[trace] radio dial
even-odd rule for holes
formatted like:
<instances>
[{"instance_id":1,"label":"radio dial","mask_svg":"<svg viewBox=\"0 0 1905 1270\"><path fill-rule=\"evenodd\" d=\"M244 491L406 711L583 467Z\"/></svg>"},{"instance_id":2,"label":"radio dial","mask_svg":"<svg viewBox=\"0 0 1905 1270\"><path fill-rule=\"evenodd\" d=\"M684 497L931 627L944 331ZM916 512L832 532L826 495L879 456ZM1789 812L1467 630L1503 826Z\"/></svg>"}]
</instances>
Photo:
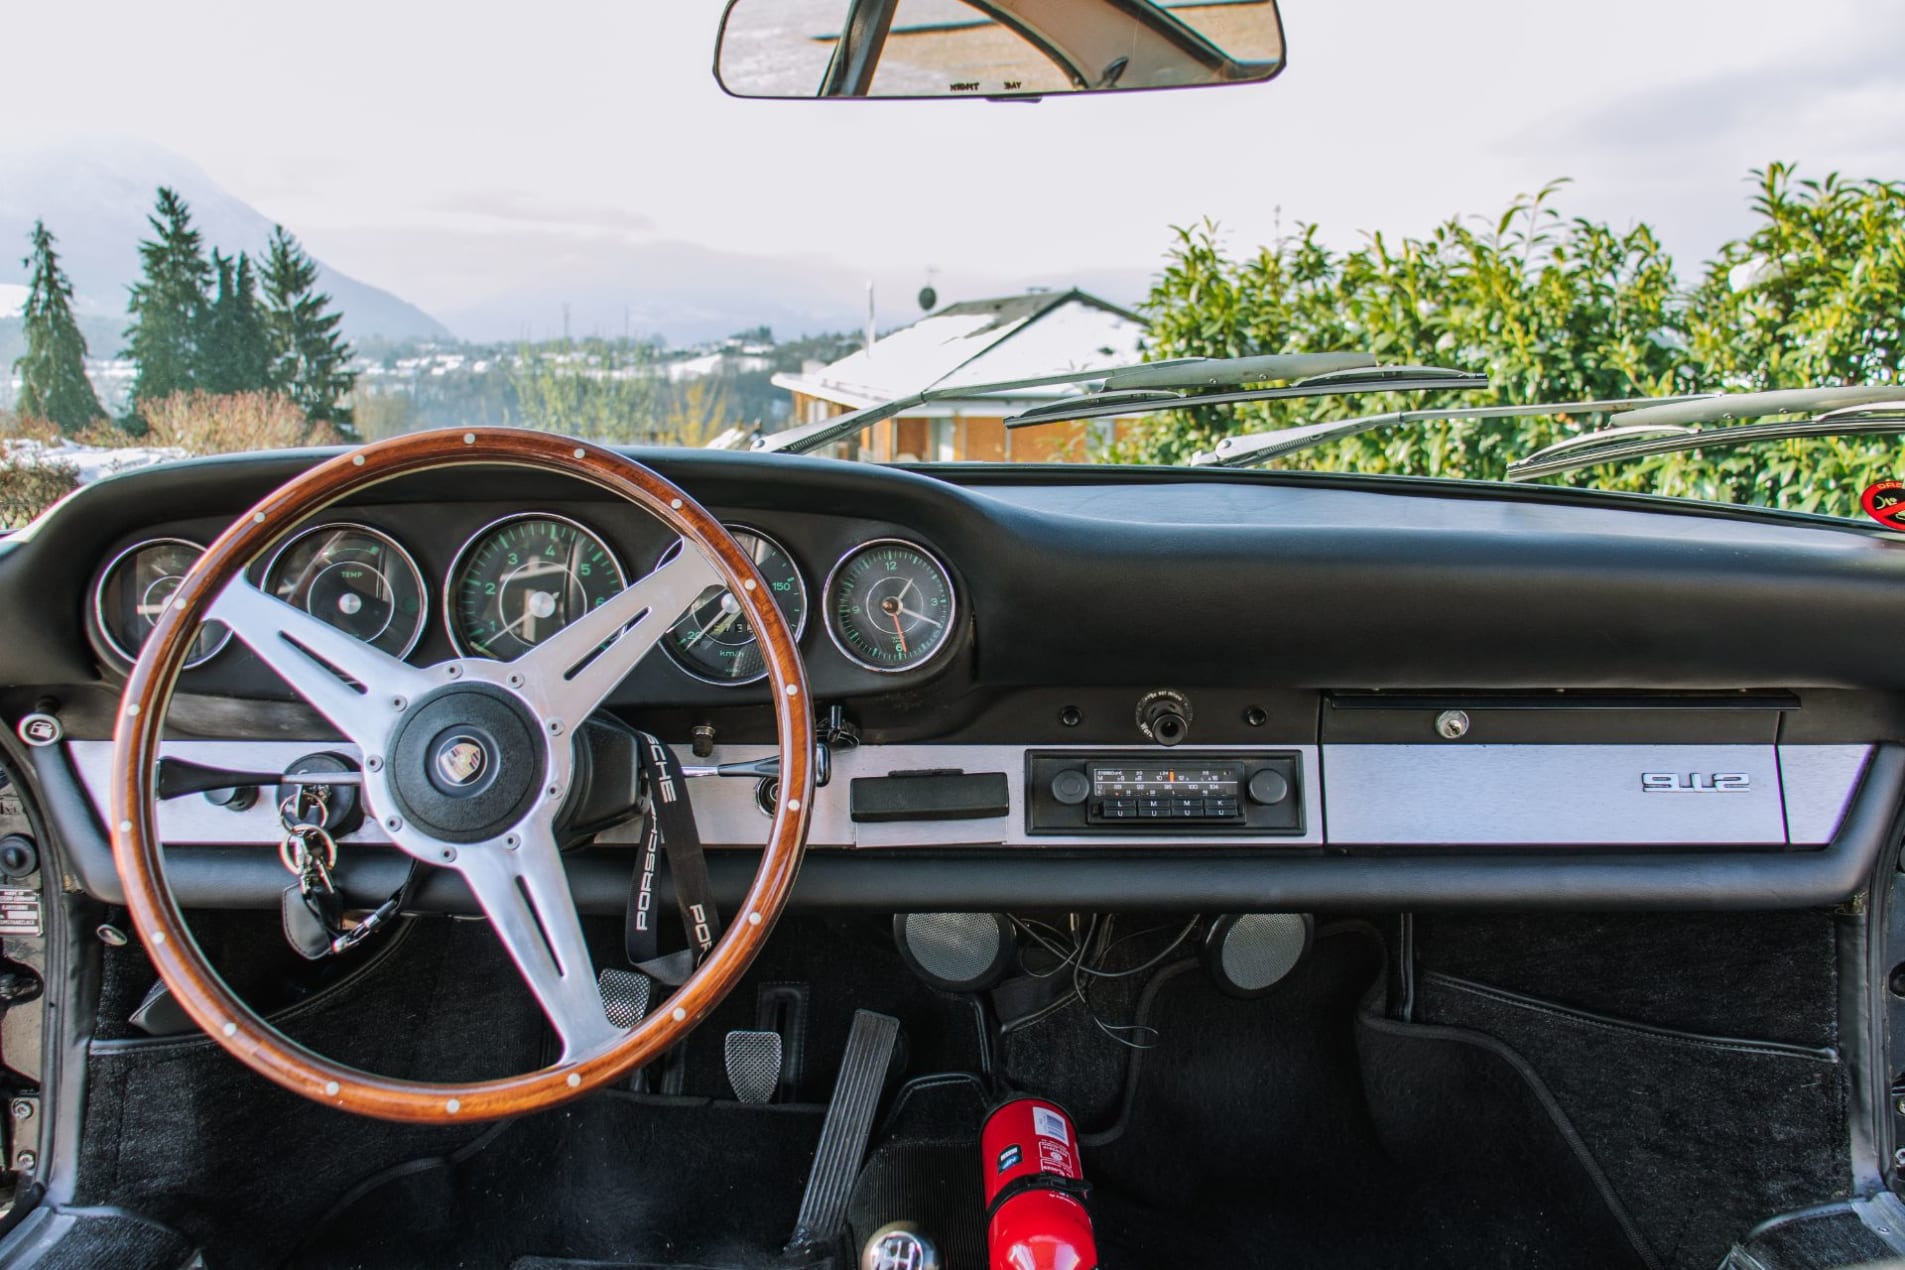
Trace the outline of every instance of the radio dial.
<instances>
[{"instance_id":1,"label":"radio dial","mask_svg":"<svg viewBox=\"0 0 1905 1270\"><path fill-rule=\"evenodd\" d=\"M1092 782L1085 772L1077 769L1066 769L1059 772L1053 777L1050 788L1051 795L1055 801L1065 805L1077 805L1083 803L1091 793Z\"/></svg>"},{"instance_id":2,"label":"radio dial","mask_svg":"<svg viewBox=\"0 0 1905 1270\"><path fill-rule=\"evenodd\" d=\"M1247 784L1247 795L1253 803L1269 806L1280 803L1289 796L1290 788L1288 781L1283 775L1274 769L1264 768L1253 773Z\"/></svg>"}]
</instances>

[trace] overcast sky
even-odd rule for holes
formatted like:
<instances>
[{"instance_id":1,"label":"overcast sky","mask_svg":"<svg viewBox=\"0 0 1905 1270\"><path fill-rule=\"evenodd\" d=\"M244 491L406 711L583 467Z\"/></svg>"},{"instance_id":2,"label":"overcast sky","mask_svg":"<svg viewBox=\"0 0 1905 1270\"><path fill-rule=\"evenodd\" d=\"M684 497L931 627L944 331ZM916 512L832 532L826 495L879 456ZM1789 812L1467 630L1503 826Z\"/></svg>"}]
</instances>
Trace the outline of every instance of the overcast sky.
<instances>
[{"instance_id":1,"label":"overcast sky","mask_svg":"<svg viewBox=\"0 0 1905 1270\"><path fill-rule=\"evenodd\" d=\"M1270 86L1050 100L1039 103L758 103L725 98L709 75L719 0L541 0L534 4L333 0L315 6L235 0L95 0L84 4L9 4L0 22L8 51L0 145L24 149L110 135L150 141L192 159L230 190L296 230L329 262L437 311L454 310L546 260L573 259L610 240L686 241L727 251L824 260L864 271L940 270L1001 278L1156 265L1172 224L1215 217L1240 248L1270 239L1278 221L1316 220L1339 245L1370 229L1419 232L1450 212L1489 213L1553 177L1574 177L1567 210L1657 224L1677 254L1696 258L1746 223L1746 169L1782 157L1811 171L1905 177L1905 5L1898 0L1612 0L1561 5L1511 0L1284 0L1290 68Z\"/></svg>"}]
</instances>

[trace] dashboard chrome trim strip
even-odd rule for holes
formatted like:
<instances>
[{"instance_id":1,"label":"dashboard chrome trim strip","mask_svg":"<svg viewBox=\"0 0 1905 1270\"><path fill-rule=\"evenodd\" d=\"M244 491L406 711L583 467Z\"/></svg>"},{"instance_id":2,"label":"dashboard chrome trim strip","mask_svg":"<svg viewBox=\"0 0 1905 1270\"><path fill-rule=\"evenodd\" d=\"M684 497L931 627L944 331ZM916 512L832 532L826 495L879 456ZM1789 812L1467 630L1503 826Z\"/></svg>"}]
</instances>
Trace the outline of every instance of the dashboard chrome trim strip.
<instances>
[{"instance_id":1,"label":"dashboard chrome trim strip","mask_svg":"<svg viewBox=\"0 0 1905 1270\"><path fill-rule=\"evenodd\" d=\"M1871 745L1779 745L1778 750L1789 842L1795 845L1821 845L1831 842L1844 822L1875 750Z\"/></svg>"},{"instance_id":2,"label":"dashboard chrome trim strip","mask_svg":"<svg viewBox=\"0 0 1905 1270\"><path fill-rule=\"evenodd\" d=\"M1870 763L1873 746L1336 745L1318 746L1267 744L1199 747L1199 751L1294 751L1302 757L1306 832L1301 835L1029 835L1026 830L1024 777L1026 749L1159 755L1157 746L869 745L836 753L832 782L816 791L810 843L817 850L1088 848L1116 852L1202 848L1230 851L1331 846L1751 846L1820 845L1838 833ZM1006 773L1009 814L982 820L855 824L849 813L850 780L902 771L945 768ZM212 845L274 845L280 833L268 799L242 813L186 797L159 805L161 832L169 843ZM711 777L693 783L694 806L702 836L710 847L758 847L769 824L755 803L755 780ZM168 743L166 753L209 765L239 768L282 766L315 750L341 748L333 741L238 742L183 740ZM1746 773L1751 790L1714 796L1660 797L1641 792L1643 771ZM94 806L101 806L112 755L109 741L77 740L67 746ZM771 746L718 746L709 762L744 762L773 753ZM374 820L343 842L384 842ZM1466 793L1446 785L1456 775L1467 782Z\"/></svg>"}]
</instances>

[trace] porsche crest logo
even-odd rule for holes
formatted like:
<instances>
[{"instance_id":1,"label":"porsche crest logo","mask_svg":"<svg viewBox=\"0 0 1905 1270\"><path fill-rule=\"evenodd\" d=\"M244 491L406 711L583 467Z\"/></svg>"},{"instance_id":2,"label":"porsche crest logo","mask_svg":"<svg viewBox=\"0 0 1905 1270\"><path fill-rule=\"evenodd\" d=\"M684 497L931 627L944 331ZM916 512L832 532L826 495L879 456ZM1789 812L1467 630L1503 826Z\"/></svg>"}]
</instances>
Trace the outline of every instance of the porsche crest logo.
<instances>
[{"instance_id":1,"label":"porsche crest logo","mask_svg":"<svg viewBox=\"0 0 1905 1270\"><path fill-rule=\"evenodd\" d=\"M488 763L488 756L484 747L475 739L460 736L452 739L439 750L435 761L440 775L451 784L459 786L468 785L480 777Z\"/></svg>"}]
</instances>

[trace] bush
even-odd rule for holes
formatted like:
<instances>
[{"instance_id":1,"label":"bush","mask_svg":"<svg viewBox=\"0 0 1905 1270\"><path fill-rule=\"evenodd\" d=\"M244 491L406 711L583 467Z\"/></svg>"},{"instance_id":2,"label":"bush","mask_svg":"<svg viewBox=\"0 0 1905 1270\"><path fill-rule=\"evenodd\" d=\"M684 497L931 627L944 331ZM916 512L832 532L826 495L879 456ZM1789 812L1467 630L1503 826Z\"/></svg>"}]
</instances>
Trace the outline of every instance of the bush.
<instances>
[{"instance_id":1,"label":"bush","mask_svg":"<svg viewBox=\"0 0 1905 1270\"><path fill-rule=\"evenodd\" d=\"M147 403L141 408L148 429L145 435L118 442L173 448L197 455L335 444L340 439L330 425L310 422L292 400L276 393L256 392L216 395L194 390Z\"/></svg>"},{"instance_id":2,"label":"bush","mask_svg":"<svg viewBox=\"0 0 1905 1270\"><path fill-rule=\"evenodd\" d=\"M1492 391L1411 399L1385 394L1259 403L1159 416L1129 429L1098 457L1127 462L1181 463L1226 435L1414 407L1521 403L1854 383L1905 384L1905 184L1881 181L1798 181L1786 165L1755 172L1754 229L1722 247L1691 289L1681 288L1673 262L1645 223L1623 230L1558 212L1559 183L1520 200L1490 222L1453 218L1422 239L1371 238L1361 248L1338 254L1321 244L1315 227L1242 259L1229 255L1214 224L1181 229L1145 306L1153 321L1146 355L1156 358L1362 349L1391 364L1428 363L1488 372ZM1559 476L1560 483L1855 514L1860 489L1905 470L1905 450L1895 437L1867 436L1683 453ZM1271 462L1276 467L1500 480L1509 462L1557 440L1605 425L1605 417L1565 417L1420 423L1371 432Z\"/></svg>"},{"instance_id":3,"label":"bush","mask_svg":"<svg viewBox=\"0 0 1905 1270\"><path fill-rule=\"evenodd\" d=\"M16 454L10 450L0 462L0 529L18 530L78 486L79 471L73 464L56 458L48 458L34 445L29 452Z\"/></svg>"}]
</instances>

